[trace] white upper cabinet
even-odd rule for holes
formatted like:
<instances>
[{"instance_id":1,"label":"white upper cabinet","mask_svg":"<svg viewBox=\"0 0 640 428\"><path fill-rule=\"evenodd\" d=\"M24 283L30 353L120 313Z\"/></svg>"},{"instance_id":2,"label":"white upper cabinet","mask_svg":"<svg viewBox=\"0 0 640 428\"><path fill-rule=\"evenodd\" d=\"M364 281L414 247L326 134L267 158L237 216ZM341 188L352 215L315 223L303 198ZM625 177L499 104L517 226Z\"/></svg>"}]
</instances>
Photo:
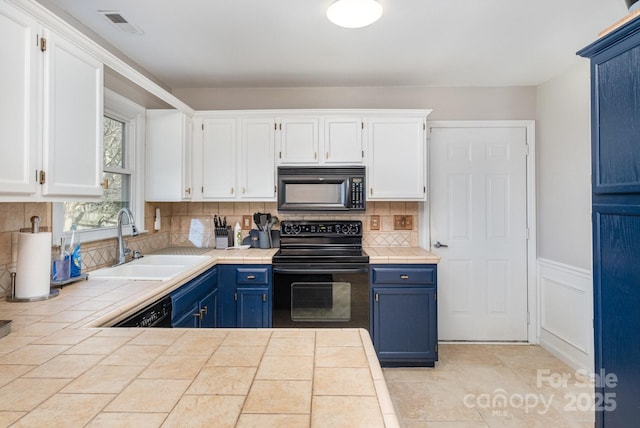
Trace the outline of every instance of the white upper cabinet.
<instances>
[{"instance_id":1,"label":"white upper cabinet","mask_svg":"<svg viewBox=\"0 0 640 428\"><path fill-rule=\"evenodd\" d=\"M221 119L207 119L203 120L202 137L202 181L201 192L204 199L224 200L237 198L238 192L236 181L236 158L237 144L236 140L237 122L235 118L225 118Z\"/></svg>"},{"instance_id":2,"label":"white upper cabinet","mask_svg":"<svg viewBox=\"0 0 640 428\"><path fill-rule=\"evenodd\" d=\"M295 117L285 117L279 119L278 128L280 135L280 141L279 160L281 164L313 164L319 161L319 118Z\"/></svg>"},{"instance_id":3,"label":"white upper cabinet","mask_svg":"<svg viewBox=\"0 0 640 428\"><path fill-rule=\"evenodd\" d=\"M363 121L361 117L355 117L339 114L334 116L300 117L301 116L281 117L278 121L279 145L278 162L283 165L353 164L362 164L364 151L362 136Z\"/></svg>"},{"instance_id":4,"label":"white upper cabinet","mask_svg":"<svg viewBox=\"0 0 640 428\"><path fill-rule=\"evenodd\" d=\"M90 55L48 30L46 36L44 96L44 109L43 164L46 175L42 190L43 195L80 197L85 196L102 197L103 191L101 186L103 174L103 154L102 150L103 126L103 70L102 63Z\"/></svg>"},{"instance_id":5,"label":"white upper cabinet","mask_svg":"<svg viewBox=\"0 0 640 428\"><path fill-rule=\"evenodd\" d=\"M362 137L363 121L362 117L327 117L323 119L324 128L323 137L324 144L323 157L324 163L339 163L362 164L364 155L364 149Z\"/></svg>"},{"instance_id":6,"label":"white upper cabinet","mask_svg":"<svg viewBox=\"0 0 640 428\"><path fill-rule=\"evenodd\" d=\"M146 161L145 196L147 201L175 201L190 200L193 196L192 173L192 119L184 113L177 110L146 110Z\"/></svg>"},{"instance_id":7,"label":"white upper cabinet","mask_svg":"<svg viewBox=\"0 0 640 428\"><path fill-rule=\"evenodd\" d=\"M0 6L0 69L1 73L0 122L0 200L63 200L67 199L94 200L101 198L102 166L103 64L86 52L50 31L24 13L2 2Z\"/></svg>"},{"instance_id":8,"label":"white upper cabinet","mask_svg":"<svg viewBox=\"0 0 640 428\"><path fill-rule=\"evenodd\" d=\"M36 171L39 160L37 130L37 82L40 75L38 71L40 62L39 52L34 46L37 40L36 22L25 14L20 13L3 2L0 5L0 74L0 91L2 95L0 99L0 169L0 194L21 194L30 195L36 193L37 185Z\"/></svg>"},{"instance_id":9,"label":"white upper cabinet","mask_svg":"<svg viewBox=\"0 0 640 428\"><path fill-rule=\"evenodd\" d=\"M223 117L213 118L213 115L208 115L202 122L201 131L194 134L202 142L201 147L195 148L195 157L200 158L202 163L197 168L202 181L201 196L203 200L235 200L272 201L276 199L275 186L275 119L270 117Z\"/></svg>"},{"instance_id":10,"label":"white upper cabinet","mask_svg":"<svg viewBox=\"0 0 640 428\"><path fill-rule=\"evenodd\" d=\"M271 118L246 118L241 120L241 137L239 171L240 198L244 199L263 200L275 200L276 195L275 178L275 120Z\"/></svg>"},{"instance_id":11,"label":"white upper cabinet","mask_svg":"<svg viewBox=\"0 0 640 428\"><path fill-rule=\"evenodd\" d=\"M417 117L372 117L365 119L368 151L367 176L368 191L367 196L368 200L426 200L426 115Z\"/></svg>"}]
</instances>

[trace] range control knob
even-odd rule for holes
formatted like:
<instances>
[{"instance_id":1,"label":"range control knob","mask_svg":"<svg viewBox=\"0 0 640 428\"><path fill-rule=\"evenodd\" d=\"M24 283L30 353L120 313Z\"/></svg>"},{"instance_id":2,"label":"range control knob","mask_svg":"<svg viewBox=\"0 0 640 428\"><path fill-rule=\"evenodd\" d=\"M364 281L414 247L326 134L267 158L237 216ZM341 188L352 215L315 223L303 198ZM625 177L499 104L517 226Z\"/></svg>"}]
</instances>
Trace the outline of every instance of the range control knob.
<instances>
[{"instance_id":1,"label":"range control knob","mask_svg":"<svg viewBox=\"0 0 640 428\"><path fill-rule=\"evenodd\" d=\"M288 223L284 223L282 228L284 233L285 234L287 235L291 234L292 230L292 225Z\"/></svg>"}]
</instances>

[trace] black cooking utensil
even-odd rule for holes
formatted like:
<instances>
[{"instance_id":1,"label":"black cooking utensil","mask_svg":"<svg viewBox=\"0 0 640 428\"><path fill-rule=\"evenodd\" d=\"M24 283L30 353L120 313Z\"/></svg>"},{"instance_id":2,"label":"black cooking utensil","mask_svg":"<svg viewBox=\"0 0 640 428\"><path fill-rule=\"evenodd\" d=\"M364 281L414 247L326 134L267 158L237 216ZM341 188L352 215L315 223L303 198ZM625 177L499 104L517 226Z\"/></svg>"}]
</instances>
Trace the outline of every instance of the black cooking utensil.
<instances>
[{"instance_id":1,"label":"black cooking utensil","mask_svg":"<svg viewBox=\"0 0 640 428\"><path fill-rule=\"evenodd\" d=\"M253 216L254 223L255 223L258 229L258 230L262 231L263 230L261 226L260 219L262 214L260 212L256 212Z\"/></svg>"}]
</instances>

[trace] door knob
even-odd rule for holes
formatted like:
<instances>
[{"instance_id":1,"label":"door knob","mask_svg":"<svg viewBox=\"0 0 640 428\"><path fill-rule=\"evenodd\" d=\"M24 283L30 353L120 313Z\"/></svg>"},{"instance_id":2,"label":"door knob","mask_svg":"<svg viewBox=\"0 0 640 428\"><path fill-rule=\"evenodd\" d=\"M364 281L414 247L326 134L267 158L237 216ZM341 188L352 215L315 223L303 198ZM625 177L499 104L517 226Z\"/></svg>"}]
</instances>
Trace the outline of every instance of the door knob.
<instances>
[{"instance_id":1,"label":"door knob","mask_svg":"<svg viewBox=\"0 0 640 428\"><path fill-rule=\"evenodd\" d=\"M434 244L434 247L437 248L442 248L440 247L446 248L449 246L445 244L442 244L438 241L437 240Z\"/></svg>"}]
</instances>

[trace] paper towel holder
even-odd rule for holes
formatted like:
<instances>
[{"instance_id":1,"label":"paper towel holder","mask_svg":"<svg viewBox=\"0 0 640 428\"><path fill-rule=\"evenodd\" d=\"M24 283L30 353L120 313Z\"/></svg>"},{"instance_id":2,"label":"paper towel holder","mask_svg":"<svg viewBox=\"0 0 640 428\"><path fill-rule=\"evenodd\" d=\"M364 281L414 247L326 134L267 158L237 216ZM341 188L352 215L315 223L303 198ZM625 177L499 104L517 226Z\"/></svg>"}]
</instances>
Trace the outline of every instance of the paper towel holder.
<instances>
[{"instance_id":1,"label":"paper towel holder","mask_svg":"<svg viewBox=\"0 0 640 428\"><path fill-rule=\"evenodd\" d=\"M11 302L31 302L47 300L51 298L55 297L59 295L59 289L51 289L48 295L41 296L35 297L21 298L15 297L15 286L16 272L10 272L11 282L11 294L6 297L6 301Z\"/></svg>"}]
</instances>

